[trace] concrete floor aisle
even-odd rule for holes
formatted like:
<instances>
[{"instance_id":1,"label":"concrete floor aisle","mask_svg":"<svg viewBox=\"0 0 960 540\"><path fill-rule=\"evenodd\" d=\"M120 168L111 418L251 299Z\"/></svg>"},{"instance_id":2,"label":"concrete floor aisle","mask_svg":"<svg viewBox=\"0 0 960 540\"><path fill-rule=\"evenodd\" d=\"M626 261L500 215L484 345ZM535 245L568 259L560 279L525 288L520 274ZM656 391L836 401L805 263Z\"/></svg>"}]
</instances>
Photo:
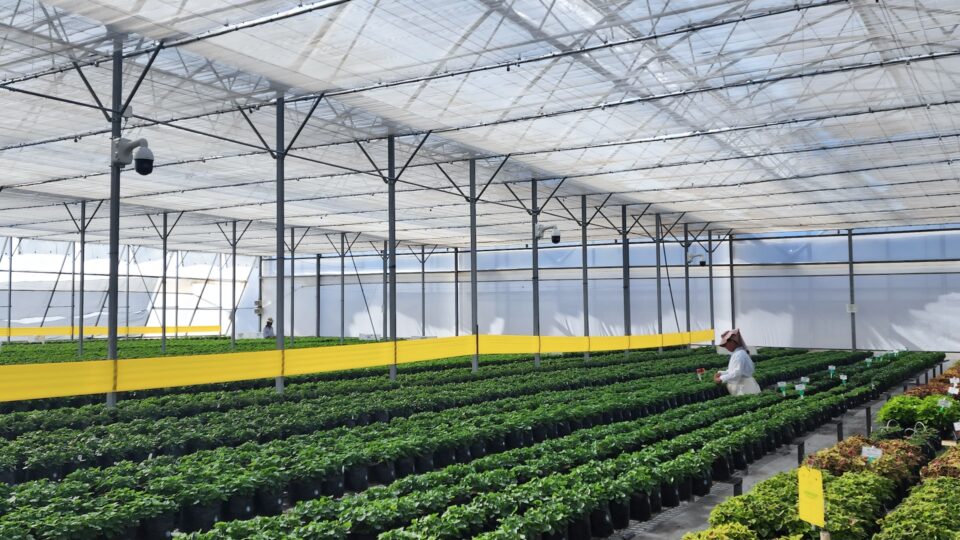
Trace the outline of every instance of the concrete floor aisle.
<instances>
[{"instance_id":1,"label":"concrete floor aisle","mask_svg":"<svg viewBox=\"0 0 960 540\"><path fill-rule=\"evenodd\" d=\"M652 540L678 540L687 532L707 529L709 514L715 506L733 495L733 485L728 483L715 483L707 496L694 498L673 508L666 508L650 520L643 522L632 522L629 528L617 532L611 539ZM803 436L806 455L837 443L837 421L842 421L844 437L856 434L866 434L866 406L860 406ZM750 464L746 475L737 470L737 475L743 478L743 493L749 491L753 486L777 473L797 468L798 452L797 444L782 445L777 450ZM887 398L882 398L870 403L875 430L877 426L876 414ZM960 354L948 354L944 370L960 359ZM890 396L902 393L902 385L890 390Z\"/></svg>"}]
</instances>

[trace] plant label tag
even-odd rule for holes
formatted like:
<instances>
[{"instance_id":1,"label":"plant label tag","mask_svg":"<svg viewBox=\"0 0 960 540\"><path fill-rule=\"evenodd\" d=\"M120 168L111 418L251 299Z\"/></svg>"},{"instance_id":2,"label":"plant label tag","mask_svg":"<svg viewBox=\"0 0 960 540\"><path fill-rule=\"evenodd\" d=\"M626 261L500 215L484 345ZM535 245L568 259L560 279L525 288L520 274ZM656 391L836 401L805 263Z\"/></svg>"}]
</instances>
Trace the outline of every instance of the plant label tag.
<instances>
[{"instance_id":1,"label":"plant label tag","mask_svg":"<svg viewBox=\"0 0 960 540\"><path fill-rule=\"evenodd\" d=\"M874 446L863 446L861 452L861 456L867 458L868 462L872 462L882 457L883 453L881 449Z\"/></svg>"},{"instance_id":2,"label":"plant label tag","mask_svg":"<svg viewBox=\"0 0 960 540\"><path fill-rule=\"evenodd\" d=\"M805 384L809 383L810 381L809 377L801 377L800 379L800 383Z\"/></svg>"},{"instance_id":3,"label":"plant label tag","mask_svg":"<svg viewBox=\"0 0 960 540\"><path fill-rule=\"evenodd\" d=\"M954 431L958 433L960 433L960 422L954 422L953 425Z\"/></svg>"},{"instance_id":4,"label":"plant label tag","mask_svg":"<svg viewBox=\"0 0 960 540\"><path fill-rule=\"evenodd\" d=\"M844 374L840 374L839 378L843 385L845 385L848 379L848 376Z\"/></svg>"},{"instance_id":5,"label":"plant label tag","mask_svg":"<svg viewBox=\"0 0 960 540\"><path fill-rule=\"evenodd\" d=\"M872 364L873 358L871 357L869 357L865 359L866 364L869 368Z\"/></svg>"},{"instance_id":6,"label":"plant label tag","mask_svg":"<svg viewBox=\"0 0 960 540\"><path fill-rule=\"evenodd\" d=\"M829 368L828 369L831 380L832 379L834 375L836 370L836 366L832 365L831 365L827 367Z\"/></svg>"},{"instance_id":7,"label":"plant label tag","mask_svg":"<svg viewBox=\"0 0 960 540\"><path fill-rule=\"evenodd\" d=\"M957 386L953 386L948 389L948 393L951 395L960 395L960 388L956 387Z\"/></svg>"},{"instance_id":8,"label":"plant label tag","mask_svg":"<svg viewBox=\"0 0 960 540\"><path fill-rule=\"evenodd\" d=\"M778 388L783 389L785 389L787 385L787 383L782 381L777 383Z\"/></svg>"},{"instance_id":9,"label":"plant label tag","mask_svg":"<svg viewBox=\"0 0 960 540\"><path fill-rule=\"evenodd\" d=\"M946 398L942 398L938 400L938 406L942 408L940 409L945 409L951 407L952 403L952 400Z\"/></svg>"},{"instance_id":10,"label":"plant label tag","mask_svg":"<svg viewBox=\"0 0 960 540\"><path fill-rule=\"evenodd\" d=\"M955 377L951 377L950 380L949 379L951 385L954 386L960 385L960 378Z\"/></svg>"},{"instance_id":11,"label":"plant label tag","mask_svg":"<svg viewBox=\"0 0 960 540\"><path fill-rule=\"evenodd\" d=\"M795 390L799 392L801 392L805 390L805 384L798 384L796 385L795 386Z\"/></svg>"}]
</instances>

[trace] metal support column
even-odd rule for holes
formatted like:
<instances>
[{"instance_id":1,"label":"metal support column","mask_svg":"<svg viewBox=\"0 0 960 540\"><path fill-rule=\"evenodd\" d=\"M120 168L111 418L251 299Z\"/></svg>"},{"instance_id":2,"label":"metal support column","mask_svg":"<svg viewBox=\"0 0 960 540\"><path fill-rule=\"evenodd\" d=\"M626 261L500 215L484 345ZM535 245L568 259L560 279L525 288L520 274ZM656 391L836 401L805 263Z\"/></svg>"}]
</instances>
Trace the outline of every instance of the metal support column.
<instances>
[{"instance_id":1,"label":"metal support column","mask_svg":"<svg viewBox=\"0 0 960 540\"><path fill-rule=\"evenodd\" d=\"M386 340L389 333L389 325L388 312L389 308L388 289L388 241L383 241L382 262L382 320L381 339Z\"/></svg>"},{"instance_id":2,"label":"metal support column","mask_svg":"<svg viewBox=\"0 0 960 540\"><path fill-rule=\"evenodd\" d=\"M539 265L539 247L538 220L539 211L537 189L539 184L535 179L531 181L531 208L530 212L531 216L532 237L532 267L533 323L533 335L537 337L538 341L538 346L537 351L534 355L534 363L535 367L539 367L541 363L541 356L539 352L540 322Z\"/></svg>"},{"instance_id":3,"label":"metal support column","mask_svg":"<svg viewBox=\"0 0 960 540\"><path fill-rule=\"evenodd\" d=\"M12 313L12 299L13 267L13 253L14 255L13 245L14 237L8 237L8 276L7 299L7 343L11 343Z\"/></svg>"},{"instance_id":4,"label":"metal support column","mask_svg":"<svg viewBox=\"0 0 960 540\"><path fill-rule=\"evenodd\" d=\"M71 333L70 334L71 342L75 337L76 303L76 243L72 241L70 246L71 260L71 300L70 311L71 315L70 320Z\"/></svg>"},{"instance_id":5,"label":"metal support column","mask_svg":"<svg viewBox=\"0 0 960 540\"><path fill-rule=\"evenodd\" d=\"M321 320L321 261L322 257L321 254L316 254L315 259L315 282L316 286L315 293L315 334L318 339L321 334L321 330L320 326Z\"/></svg>"},{"instance_id":6,"label":"metal support column","mask_svg":"<svg viewBox=\"0 0 960 540\"><path fill-rule=\"evenodd\" d=\"M627 205L621 205L621 232L622 270L622 293L624 336L630 336L632 328L631 313L630 269L630 261L628 231L627 220ZM629 354L629 345L625 352Z\"/></svg>"},{"instance_id":7,"label":"metal support column","mask_svg":"<svg viewBox=\"0 0 960 540\"><path fill-rule=\"evenodd\" d=\"M125 325L126 329L125 333L125 337L130 338L130 268L132 252L132 246L128 245L126 247L125 276Z\"/></svg>"},{"instance_id":8,"label":"metal support column","mask_svg":"<svg viewBox=\"0 0 960 540\"><path fill-rule=\"evenodd\" d=\"M81 217L80 221L81 225L80 234L80 268L79 287L78 310L79 315L78 322L78 355L82 360L84 345L85 300L85 254L86 248L85 243L87 223L86 218L86 201L81 201Z\"/></svg>"},{"instance_id":9,"label":"metal support column","mask_svg":"<svg viewBox=\"0 0 960 540\"><path fill-rule=\"evenodd\" d=\"M167 283L168 261L168 212L162 213L162 226L163 230L162 239L162 259L163 261L161 283L161 354L166 354L167 322Z\"/></svg>"},{"instance_id":10,"label":"metal support column","mask_svg":"<svg viewBox=\"0 0 960 540\"><path fill-rule=\"evenodd\" d=\"M714 295L713 262L713 240L712 231L708 231L708 248L707 252L708 268L709 307L710 315L710 327L715 337L715 318ZM711 340L711 344L715 344L715 340L713 336Z\"/></svg>"},{"instance_id":11,"label":"metal support column","mask_svg":"<svg viewBox=\"0 0 960 540\"><path fill-rule=\"evenodd\" d=\"M291 264L291 270L290 275L291 283L290 289L291 293L290 312L290 340L291 348L294 344L295 334L295 300L296 296L295 277L296 276L295 267L296 262L295 255L296 246L295 233L295 227L291 227L290 232L290 243L289 247Z\"/></svg>"},{"instance_id":12,"label":"metal support column","mask_svg":"<svg viewBox=\"0 0 960 540\"><path fill-rule=\"evenodd\" d=\"M346 252L345 233L341 232L340 235L340 318L340 345L344 344L345 338L345 260Z\"/></svg>"},{"instance_id":13,"label":"metal support column","mask_svg":"<svg viewBox=\"0 0 960 540\"><path fill-rule=\"evenodd\" d=\"M231 332L231 349L235 349L236 345L236 328L237 300L236 296L237 266L237 222L233 220L231 228L231 312L230 316Z\"/></svg>"},{"instance_id":14,"label":"metal support column","mask_svg":"<svg viewBox=\"0 0 960 540\"><path fill-rule=\"evenodd\" d=\"M851 350L857 350L856 325L855 290L854 271L853 242L852 229L847 229L848 258L849 297L850 310Z\"/></svg>"},{"instance_id":15,"label":"metal support column","mask_svg":"<svg viewBox=\"0 0 960 540\"><path fill-rule=\"evenodd\" d=\"M690 282L689 259L689 248L690 246L688 224L684 223L683 231L684 265L685 306L686 320L686 331L688 334L691 330L691 318L690 309L691 305L690 298Z\"/></svg>"},{"instance_id":16,"label":"metal support column","mask_svg":"<svg viewBox=\"0 0 960 540\"><path fill-rule=\"evenodd\" d=\"M735 291L734 260L734 252L733 235L729 233L729 275L730 297L731 321L731 328L736 328L736 314Z\"/></svg>"},{"instance_id":17,"label":"metal support column","mask_svg":"<svg viewBox=\"0 0 960 540\"><path fill-rule=\"evenodd\" d=\"M656 268L657 324L658 334L662 336L663 332L662 299L661 266L662 236L662 227L661 216L658 212L655 217L655 236L654 240L656 251ZM658 351L662 352L662 339Z\"/></svg>"},{"instance_id":18,"label":"metal support column","mask_svg":"<svg viewBox=\"0 0 960 540\"><path fill-rule=\"evenodd\" d=\"M454 247L454 296L455 336L459 336L460 324L459 295L459 252L458 248Z\"/></svg>"},{"instance_id":19,"label":"metal support column","mask_svg":"<svg viewBox=\"0 0 960 540\"><path fill-rule=\"evenodd\" d=\"M285 244L284 240L285 226L285 194L284 190L285 174L284 170L285 150L284 120L285 102L283 92L278 92L276 100L276 150L275 154L276 176L276 301L276 325L275 329L276 349L281 351L281 358L284 359L285 339L285 282ZM285 383L282 375L275 378L275 386L277 393L283 393ZM281 374L283 371L285 361L281 361Z\"/></svg>"},{"instance_id":20,"label":"metal support column","mask_svg":"<svg viewBox=\"0 0 960 540\"><path fill-rule=\"evenodd\" d=\"M470 219L470 277L471 299L471 332L474 337L474 353L472 357L472 372L477 373L479 366L479 341L478 308L477 261L477 218L476 205L477 201L476 186L476 159L469 159L469 207Z\"/></svg>"},{"instance_id":21,"label":"metal support column","mask_svg":"<svg viewBox=\"0 0 960 540\"><path fill-rule=\"evenodd\" d=\"M174 332L175 338L179 338L179 303L180 299L179 292L180 291L179 284L179 271L183 261L181 257L181 252L178 248L175 255L176 265L174 269L175 271L175 280L174 311Z\"/></svg>"},{"instance_id":22,"label":"metal support column","mask_svg":"<svg viewBox=\"0 0 960 540\"><path fill-rule=\"evenodd\" d=\"M388 260L389 282L389 318L390 336L394 352L393 357L394 361L390 366L390 380L396 380L397 371L396 360L397 318L397 278L396 255L397 242L396 237L396 177L395 150L395 135L388 135L388 172L387 176L388 186Z\"/></svg>"},{"instance_id":23,"label":"metal support column","mask_svg":"<svg viewBox=\"0 0 960 540\"><path fill-rule=\"evenodd\" d=\"M117 347L118 331L119 239L120 186L121 165L111 160L109 238L108 305L108 330L107 359L113 362L113 387L116 383L118 351ZM122 112L123 49L123 36L116 33L113 37L111 127L111 137L113 141L120 141L122 126ZM107 407L115 407L117 399L116 392L108 392L106 398Z\"/></svg>"},{"instance_id":24,"label":"metal support column","mask_svg":"<svg viewBox=\"0 0 960 540\"><path fill-rule=\"evenodd\" d=\"M588 229L587 206L587 197L584 195L581 196L581 266L582 298L583 328L583 336L589 338L590 334L589 288L588 263L588 248L587 241ZM584 352L584 360L589 362L590 356L590 352L588 350Z\"/></svg>"},{"instance_id":25,"label":"metal support column","mask_svg":"<svg viewBox=\"0 0 960 540\"><path fill-rule=\"evenodd\" d=\"M426 260L425 247L421 245L420 263L421 269L420 278L421 276L421 300L420 304L421 310L421 337L425 337L426 316L425 301L425 262Z\"/></svg>"}]
</instances>

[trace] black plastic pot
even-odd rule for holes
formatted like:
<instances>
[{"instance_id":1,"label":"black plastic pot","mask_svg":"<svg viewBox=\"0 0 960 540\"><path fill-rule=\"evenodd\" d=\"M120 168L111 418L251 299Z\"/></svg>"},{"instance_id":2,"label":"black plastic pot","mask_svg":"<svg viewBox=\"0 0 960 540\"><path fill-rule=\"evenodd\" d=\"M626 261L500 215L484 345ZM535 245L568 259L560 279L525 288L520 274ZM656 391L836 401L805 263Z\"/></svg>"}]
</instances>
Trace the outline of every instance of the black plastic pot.
<instances>
[{"instance_id":1,"label":"black plastic pot","mask_svg":"<svg viewBox=\"0 0 960 540\"><path fill-rule=\"evenodd\" d=\"M466 463L471 461L472 457L470 453L470 447L467 445L460 445L455 450L455 461L458 463Z\"/></svg>"},{"instance_id":2,"label":"black plastic pot","mask_svg":"<svg viewBox=\"0 0 960 540\"><path fill-rule=\"evenodd\" d=\"M280 514L283 510L283 497L281 493L277 491L259 490L254 494L254 502L257 510L257 514L268 516Z\"/></svg>"},{"instance_id":3,"label":"black plastic pot","mask_svg":"<svg viewBox=\"0 0 960 540\"><path fill-rule=\"evenodd\" d=\"M720 456L712 462L711 473L713 479L719 481L725 481L731 478L730 464L728 460L725 456Z\"/></svg>"},{"instance_id":4,"label":"black plastic pot","mask_svg":"<svg viewBox=\"0 0 960 540\"><path fill-rule=\"evenodd\" d=\"M386 410L377 410L374 415L375 420L382 423L389 422L390 418L390 413Z\"/></svg>"},{"instance_id":5,"label":"black plastic pot","mask_svg":"<svg viewBox=\"0 0 960 540\"><path fill-rule=\"evenodd\" d=\"M733 450L732 455L733 465L735 469L740 470L746 470L748 462L745 452L742 450Z\"/></svg>"},{"instance_id":6,"label":"black plastic pot","mask_svg":"<svg viewBox=\"0 0 960 540\"><path fill-rule=\"evenodd\" d=\"M589 515L585 515L571 521L568 525L567 532L567 536L569 540L590 540L593 536L591 531Z\"/></svg>"},{"instance_id":7,"label":"black plastic pot","mask_svg":"<svg viewBox=\"0 0 960 540\"><path fill-rule=\"evenodd\" d=\"M136 532L136 538L139 540L165 540L171 538L176 527L176 516L172 513L168 513L148 518L142 520Z\"/></svg>"},{"instance_id":8,"label":"black plastic pot","mask_svg":"<svg viewBox=\"0 0 960 540\"><path fill-rule=\"evenodd\" d=\"M505 440L503 435L496 435L496 434L488 437L486 441L486 450L487 454L493 454L503 452L506 450L506 445Z\"/></svg>"},{"instance_id":9,"label":"black plastic pot","mask_svg":"<svg viewBox=\"0 0 960 540\"><path fill-rule=\"evenodd\" d=\"M663 506L662 501L661 493L662 489L659 485L655 485L648 493L649 504L651 512L655 514L661 511Z\"/></svg>"},{"instance_id":10,"label":"black plastic pot","mask_svg":"<svg viewBox=\"0 0 960 540\"><path fill-rule=\"evenodd\" d=\"M705 496L709 493L712 486L712 478L711 474L705 472L693 478L693 494L700 497Z\"/></svg>"},{"instance_id":11,"label":"black plastic pot","mask_svg":"<svg viewBox=\"0 0 960 540\"><path fill-rule=\"evenodd\" d=\"M522 433L523 442L523 446L531 446L536 442L534 438L532 430L524 430Z\"/></svg>"},{"instance_id":12,"label":"black plastic pot","mask_svg":"<svg viewBox=\"0 0 960 540\"><path fill-rule=\"evenodd\" d=\"M345 480L342 472L336 472L328 475L321 483L321 491L322 495L334 497L342 497L345 491Z\"/></svg>"},{"instance_id":13,"label":"black plastic pot","mask_svg":"<svg viewBox=\"0 0 960 540\"><path fill-rule=\"evenodd\" d=\"M565 526L562 530L555 532L540 533L540 540L566 540L568 539L566 527Z\"/></svg>"},{"instance_id":14,"label":"black plastic pot","mask_svg":"<svg viewBox=\"0 0 960 540\"><path fill-rule=\"evenodd\" d=\"M181 521L183 530L187 532L201 531L211 529L221 518L221 504L218 500L217 502L203 505L189 506L184 508Z\"/></svg>"},{"instance_id":15,"label":"black plastic pot","mask_svg":"<svg viewBox=\"0 0 960 540\"><path fill-rule=\"evenodd\" d=\"M569 422L565 421L557 422L556 429L558 437L562 437L568 435L572 433L571 427Z\"/></svg>"},{"instance_id":16,"label":"black plastic pot","mask_svg":"<svg viewBox=\"0 0 960 540\"><path fill-rule=\"evenodd\" d=\"M476 441L469 446L469 451L472 459L478 459L484 457L487 453L487 448L485 442L481 440L482 441Z\"/></svg>"},{"instance_id":17,"label":"black plastic pot","mask_svg":"<svg viewBox=\"0 0 960 540\"><path fill-rule=\"evenodd\" d=\"M433 457L434 467L438 469L453 465L456 461L456 454L454 449L448 448L438 448L434 453Z\"/></svg>"},{"instance_id":18,"label":"black plastic pot","mask_svg":"<svg viewBox=\"0 0 960 540\"><path fill-rule=\"evenodd\" d=\"M507 434L505 438L506 449L515 449L524 446L524 440L523 435L521 431L514 431Z\"/></svg>"},{"instance_id":19,"label":"black plastic pot","mask_svg":"<svg viewBox=\"0 0 960 540\"><path fill-rule=\"evenodd\" d=\"M545 441L548 437L546 426L542 425L537 425L532 428L532 434L534 442L541 442Z\"/></svg>"},{"instance_id":20,"label":"black plastic pot","mask_svg":"<svg viewBox=\"0 0 960 540\"><path fill-rule=\"evenodd\" d=\"M763 441L754 441L752 444L753 449L754 459L759 459L763 457L766 453Z\"/></svg>"},{"instance_id":21,"label":"black plastic pot","mask_svg":"<svg viewBox=\"0 0 960 540\"><path fill-rule=\"evenodd\" d=\"M345 484L347 489L354 492L359 492L367 489L369 485L368 470L366 466L352 466L345 471Z\"/></svg>"},{"instance_id":22,"label":"black plastic pot","mask_svg":"<svg viewBox=\"0 0 960 540\"><path fill-rule=\"evenodd\" d=\"M603 538L612 535L615 531L613 524L612 517L608 506L604 504L590 513L590 529L592 535Z\"/></svg>"},{"instance_id":23,"label":"black plastic pot","mask_svg":"<svg viewBox=\"0 0 960 540\"><path fill-rule=\"evenodd\" d=\"M314 499L322 496L323 482L322 478L306 478L296 480L290 484L289 492L292 500L295 502Z\"/></svg>"},{"instance_id":24,"label":"black plastic pot","mask_svg":"<svg viewBox=\"0 0 960 540\"><path fill-rule=\"evenodd\" d=\"M384 485L388 485L396 480L397 477L393 461L387 461L369 467L368 476L374 482Z\"/></svg>"},{"instance_id":25,"label":"black plastic pot","mask_svg":"<svg viewBox=\"0 0 960 540\"><path fill-rule=\"evenodd\" d=\"M435 465L434 464L434 453L426 453L415 457L415 462L416 472L422 474L433 470Z\"/></svg>"},{"instance_id":26,"label":"black plastic pot","mask_svg":"<svg viewBox=\"0 0 960 540\"><path fill-rule=\"evenodd\" d=\"M609 508L613 526L615 530L623 529L629 526L631 515L631 507L629 498L626 498L618 500L610 501Z\"/></svg>"},{"instance_id":27,"label":"black plastic pot","mask_svg":"<svg viewBox=\"0 0 960 540\"><path fill-rule=\"evenodd\" d=\"M643 492L638 492L631 496L629 505L630 513L630 519L642 522L651 518L653 513L650 503L650 500L647 493Z\"/></svg>"},{"instance_id":28,"label":"black plastic pot","mask_svg":"<svg viewBox=\"0 0 960 540\"><path fill-rule=\"evenodd\" d=\"M678 486L676 482L672 483L666 483L661 485L661 504L665 507L674 507L679 505L680 501L680 495Z\"/></svg>"},{"instance_id":29,"label":"black plastic pot","mask_svg":"<svg viewBox=\"0 0 960 540\"><path fill-rule=\"evenodd\" d=\"M250 495L233 494L228 500L226 504L226 514L229 519L247 519L251 517L255 514L254 496Z\"/></svg>"},{"instance_id":30,"label":"black plastic pot","mask_svg":"<svg viewBox=\"0 0 960 540\"><path fill-rule=\"evenodd\" d=\"M686 478L680 479L676 481L679 499L683 501L688 501L692 498L693 492L693 485L694 483L692 478L688 477Z\"/></svg>"},{"instance_id":31,"label":"black plastic pot","mask_svg":"<svg viewBox=\"0 0 960 540\"><path fill-rule=\"evenodd\" d=\"M395 461L394 467L397 478L401 478L416 473L416 467L415 460L410 457L403 457L405 458L400 458Z\"/></svg>"}]
</instances>

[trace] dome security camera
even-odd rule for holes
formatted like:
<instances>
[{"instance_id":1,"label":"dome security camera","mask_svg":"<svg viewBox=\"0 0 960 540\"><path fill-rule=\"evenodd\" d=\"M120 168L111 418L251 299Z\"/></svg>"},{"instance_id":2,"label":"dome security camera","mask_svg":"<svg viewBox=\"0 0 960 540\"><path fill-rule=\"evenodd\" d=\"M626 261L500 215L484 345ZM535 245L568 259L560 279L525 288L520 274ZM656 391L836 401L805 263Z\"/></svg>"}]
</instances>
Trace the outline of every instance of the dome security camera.
<instances>
[{"instance_id":1,"label":"dome security camera","mask_svg":"<svg viewBox=\"0 0 960 540\"><path fill-rule=\"evenodd\" d=\"M134 155L134 160L135 170L141 175L148 175L152 173L154 161L154 155L145 142L143 146L138 147Z\"/></svg>"},{"instance_id":2,"label":"dome security camera","mask_svg":"<svg viewBox=\"0 0 960 540\"><path fill-rule=\"evenodd\" d=\"M135 140L121 138L112 140L112 164L121 166L121 168L134 163L136 172L141 175L148 175L152 173L154 161L154 156L148 145L148 141L142 138Z\"/></svg>"},{"instance_id":3,"label":"dome security camera","mask_svg":"<svg viewBox=\"0 0 960 540\"><path fill-rule=\"evenodd\" d=\"M553 244L558 244L561 240L561 236L558 226L538 225L537 230L537 238L544 238L547 231L551 231L550 239Z\"/></svg>"}]
</instances>

